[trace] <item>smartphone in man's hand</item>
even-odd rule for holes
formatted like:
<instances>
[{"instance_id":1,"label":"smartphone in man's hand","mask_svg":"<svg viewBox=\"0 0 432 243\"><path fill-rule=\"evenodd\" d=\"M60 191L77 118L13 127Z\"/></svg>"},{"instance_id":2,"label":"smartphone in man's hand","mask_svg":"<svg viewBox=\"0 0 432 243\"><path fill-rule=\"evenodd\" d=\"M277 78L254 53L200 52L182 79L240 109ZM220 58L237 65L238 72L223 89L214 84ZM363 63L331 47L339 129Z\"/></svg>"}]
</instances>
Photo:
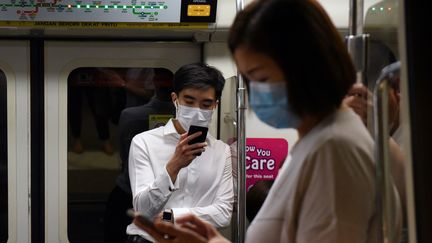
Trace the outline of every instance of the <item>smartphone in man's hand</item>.
<instances>
[{"instance_id":1,"label":"smartphone in man's hand","mask_svg":"<svg viewBox=\"0 0 432 243\"><path fill-rule=\"evenodd\" d=\"M188 136L189 136L195 133L200 132L201 132L201 135L191 140L190 140L188 144L192 144L205 142L207 136L208 128L206 127L191 125L188 132ZM201 155L201 151L200 153L193 154L197 156Z\"/></svg>"}]
</instances>

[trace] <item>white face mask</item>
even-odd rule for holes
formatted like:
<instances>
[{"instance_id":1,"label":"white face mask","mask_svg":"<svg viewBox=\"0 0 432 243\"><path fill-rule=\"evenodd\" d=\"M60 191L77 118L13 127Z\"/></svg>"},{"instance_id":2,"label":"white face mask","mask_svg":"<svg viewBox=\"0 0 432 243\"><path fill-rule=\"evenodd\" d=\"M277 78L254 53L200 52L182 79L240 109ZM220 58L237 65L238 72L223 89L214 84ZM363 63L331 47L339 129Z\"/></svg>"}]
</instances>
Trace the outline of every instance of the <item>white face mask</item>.
<instances>
[{"instance_id":1,"label":"white face mask","mask_svg":"<svg viewBox=\"0 0 432 243\"><path fill-rule=\"evenodd\" d=\"M187 131L191 125L201 126L204 127L208 127L210 123L212 118L213 110L205 110L197 108L185 106L181 105L176 102L173 103L176 107L176 119L177 119L184 130Z\"/></svg>"}]
</instances>

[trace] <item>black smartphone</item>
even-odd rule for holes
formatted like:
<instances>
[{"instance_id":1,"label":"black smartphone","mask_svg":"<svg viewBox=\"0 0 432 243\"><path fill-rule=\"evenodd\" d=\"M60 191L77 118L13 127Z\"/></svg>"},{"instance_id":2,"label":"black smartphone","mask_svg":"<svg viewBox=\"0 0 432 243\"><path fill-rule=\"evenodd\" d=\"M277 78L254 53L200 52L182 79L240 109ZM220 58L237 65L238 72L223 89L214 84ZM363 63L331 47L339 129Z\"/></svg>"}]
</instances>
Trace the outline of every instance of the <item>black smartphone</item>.
<instances>
[{"instance_id":1,"label":"black smartphone","mask_svg":"<svg viewBox=\"0 0 432 243\"><path fill-rule=\"evenodd\" d=\"M158 231L155 226L153 220L149 217L139 212L135 211L132 209L128 209L127 212L127 214L129 217L137 219L140 223L150 228L155 231Z\"/></svg>"},{"instance_id":2,"label":"black smartphone","mask_svg":"<svg viewBox=\"0 0 432 243\"><path fill-rule=\"evenodd\" d=\"M192 135L193 134L198 132L202 132L201 135L195 138L190 141L189 140L189 144L192 144L205 142L207 136L208 128L206 127L191 125L188 132L188 136Z\"/></svg>"},{"instance_id":3,"label":"black smartphone","mask_svg":"<svg viewBox=\"0 0 432 243\"><path fill-rule=\"evenodd\" d=\"M202 132L201 135L191 140L190 140L188 144L192 144L205 142L207 136L208 128L206 127L192 125L189 127L188 136L189 136L197 132ZM201 151L200 153L193 154L197 156L201 155Z\"/></svg>"}]
</instances>

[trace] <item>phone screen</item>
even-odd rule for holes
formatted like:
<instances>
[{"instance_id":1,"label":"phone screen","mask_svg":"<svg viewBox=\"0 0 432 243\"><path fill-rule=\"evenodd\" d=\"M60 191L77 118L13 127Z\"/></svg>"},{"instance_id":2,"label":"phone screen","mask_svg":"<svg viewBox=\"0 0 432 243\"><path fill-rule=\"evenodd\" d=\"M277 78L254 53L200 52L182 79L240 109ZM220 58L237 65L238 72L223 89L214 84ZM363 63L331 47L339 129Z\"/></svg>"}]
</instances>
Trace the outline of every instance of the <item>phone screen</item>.
<instances>
[{"instance_id":1,"label":"phone screen","mask_svg":"<svg viewBox=\"0 0 432 243\"><path fill-rule=\"evenodd\" d=\"M205 142L207 136L208 128L206 127L191 125L188 132L188 136L189 136L197 132L202 132L201 135L191 140L190 140L188 144L192 144ZM197 156L201 155L201 151L200 153L193 154Z\"/></svg>"},{"instance_id":2,"label":"phone screen","mask_svg":"<svg viewBox=\"0 0 432 243\"><path fill-rule=\"evenodd\" d=\"M199 137L195 138L190 141L189 140L189 144L192 144L205 142L207 135L208 129L207 127L203 127L199 126L191 125L188 132L188 136L189 136L197 132L202 132L202 133Z\"/></svg>"}]
</instances>

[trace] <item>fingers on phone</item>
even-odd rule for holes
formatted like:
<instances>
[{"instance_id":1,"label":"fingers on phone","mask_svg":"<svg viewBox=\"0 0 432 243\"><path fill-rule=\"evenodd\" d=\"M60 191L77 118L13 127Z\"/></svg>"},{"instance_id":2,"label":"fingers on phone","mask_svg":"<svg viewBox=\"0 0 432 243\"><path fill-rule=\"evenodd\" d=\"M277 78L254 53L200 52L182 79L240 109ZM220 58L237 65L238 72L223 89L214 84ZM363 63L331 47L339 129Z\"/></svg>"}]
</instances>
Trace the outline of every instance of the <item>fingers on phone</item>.
<instances>
[{"instance_id":1,"label":"fingers on phone","mask_svg":"<svg viewBox=\"0 0 432 243\"><path fill-rule=\"evenodd\" d=\"M189 148L192 149L203 148L207 146L208 145L207 142L202 142L204 143L197 143L189 145Z\"/></svg>"},{"instance_id":2,"label":"fingers on phone","mask_svg":"<svg viewBox=\"0 0 432 243\"><path fill-rule=\"evenodd\" d=\"M188 141L189 141L200 136L202 133L203 132L199 131L197 132L196 132L192 134L187 137Z\"/></svg>"},{"instance_id":3,"label":"fingers on phone","mask_svg":"<svg viewBox=\"0 0 432 243\"><path fill-rule=\"evenodd\" d=\"M195 156L199 155L206 150L203 148L197 148L199 149L195 149L188 152L189 155L193 155Z\"/></svg>"},{"instance_id":4,"label":"fingers on phone","mask_svg":"<svg viewBox=\"0 0 432 243\"><path fill-rule=\"evenodd\" d=\"M181 141L187 138L188 136L188 135L186 132L180 135L180 141Z\"/></svg>"},{"instance_id":5,"label":"fingers on phone","mask_svg":"<svg viewBox=\"0 0 432 243\"><path fill-rule=\"evenodd\" d=\"M202 132L198 132L188 136L187 133L181 134L180 141L179 139L179 144L187 144L192 140L200 136Z\"/></svg>"}]
</instances>

